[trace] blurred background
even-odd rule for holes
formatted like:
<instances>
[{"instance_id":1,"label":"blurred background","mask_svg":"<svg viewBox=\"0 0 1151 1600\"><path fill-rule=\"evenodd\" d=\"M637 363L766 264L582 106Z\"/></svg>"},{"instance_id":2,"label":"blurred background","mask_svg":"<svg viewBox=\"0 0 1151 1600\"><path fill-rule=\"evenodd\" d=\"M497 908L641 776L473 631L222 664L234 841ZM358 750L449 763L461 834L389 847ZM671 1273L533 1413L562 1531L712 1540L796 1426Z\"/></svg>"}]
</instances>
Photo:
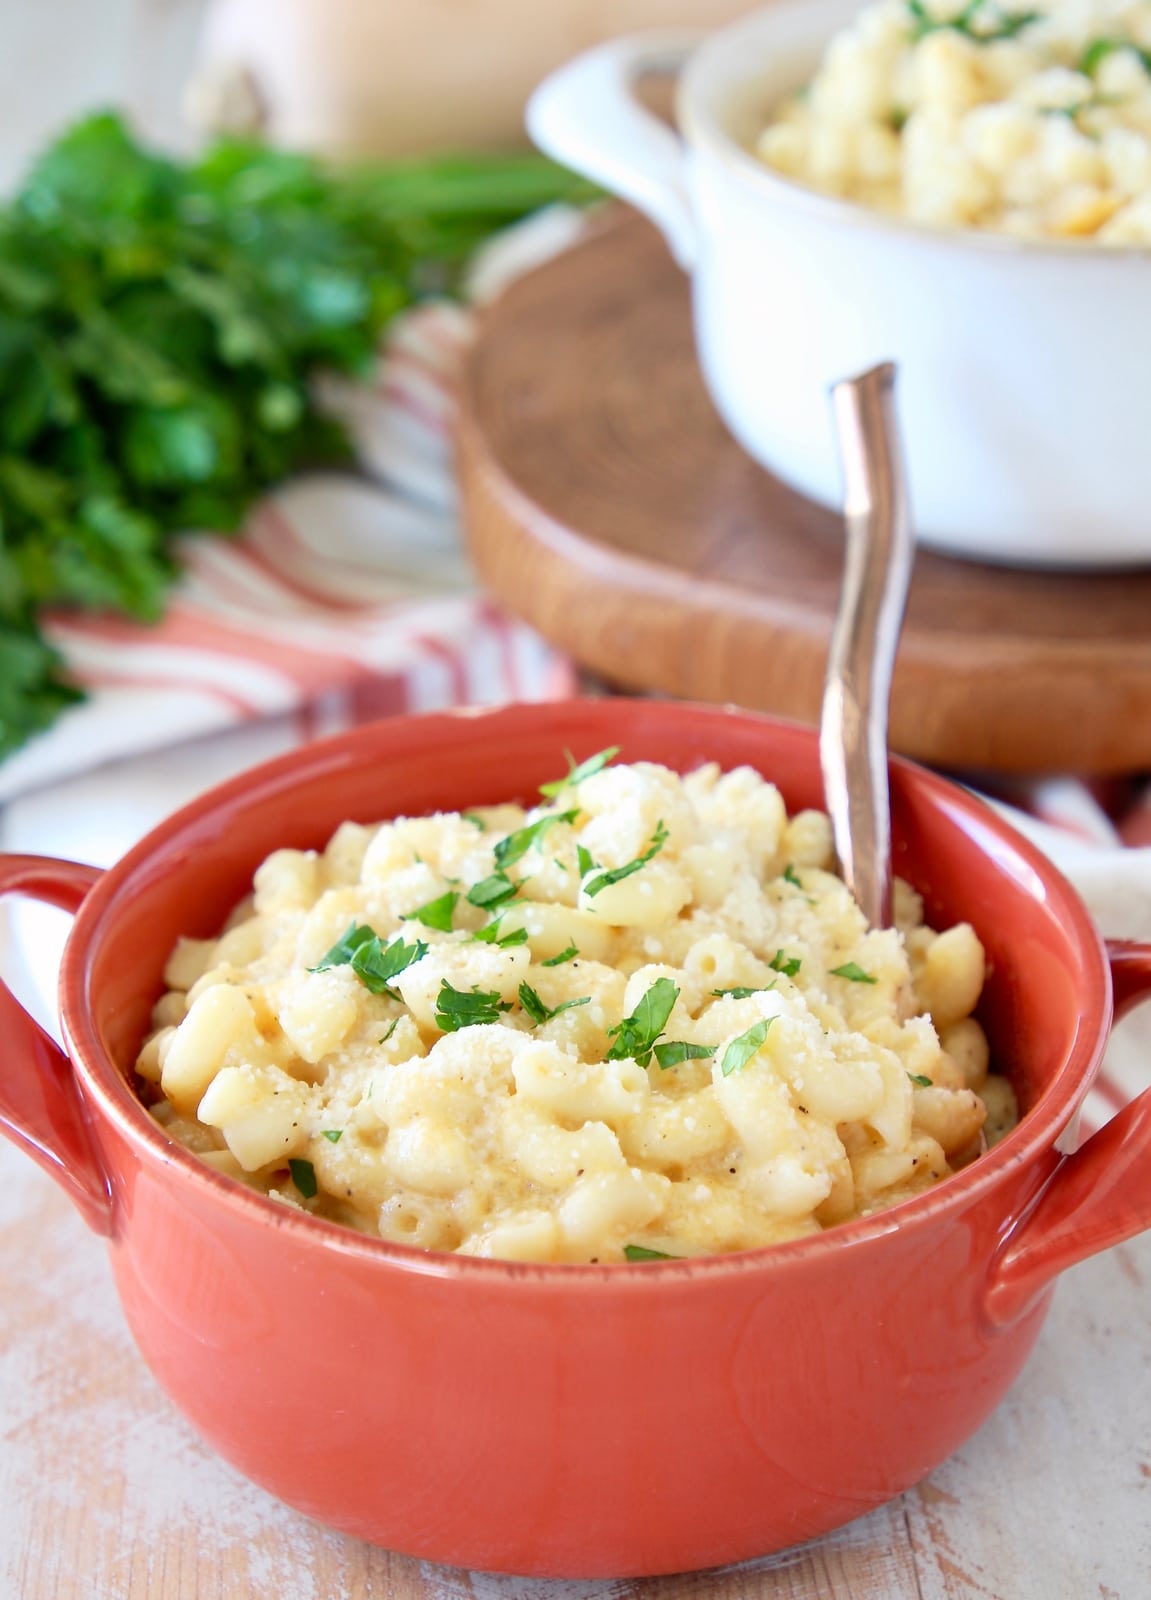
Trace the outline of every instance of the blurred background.
<instances>
[{"instance_id":1,"label":"blurred background","mask_svg":"<svg viewBox=\"0 0 1151 1600\"><path fill-rule=\"evenodd\" d=\"M740 0L378 0L97 0L0 0L0 184L9 189L30 156L71 117L96 106L126 107L143 136L178 149L192 144L190 121L248 132L262 121L275 139L344 154L380 154L465 144L505 146L518 135L520 110L527 90L551 68L599 38L645 26L716 25L749 8Z\"/></svg>"},{"instance_id":2,"label":"blurred background","mask_svg":"<svg viewBox=\"0 0 1151 1600\"><path fill-rule=\"evenodd\" d=\"M70 119L95 106L125 105L146 134L174 146L187 145L190 138L179 107L207 7L204 0L34 0L0 0L0 186L9 191L32 156Z\"/></svg>"}]
</instances>

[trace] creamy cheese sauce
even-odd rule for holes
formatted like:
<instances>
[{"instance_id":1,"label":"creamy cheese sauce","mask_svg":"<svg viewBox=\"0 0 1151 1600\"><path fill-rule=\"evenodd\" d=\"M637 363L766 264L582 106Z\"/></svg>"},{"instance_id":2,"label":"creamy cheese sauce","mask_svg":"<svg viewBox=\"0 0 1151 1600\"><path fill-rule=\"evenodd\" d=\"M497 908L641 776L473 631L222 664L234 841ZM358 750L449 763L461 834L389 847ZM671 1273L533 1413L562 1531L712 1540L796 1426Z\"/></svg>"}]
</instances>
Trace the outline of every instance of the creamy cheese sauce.
<instances>
[{"instance_id":1,"label":"creamy cheese sauce","mask_svg":"<svg viewBox=\"0 0 1151 1600\"><path fill-rule=\"evenodd\" d=\"M1037 0L1025 7L991 0L878 0L830 43L812 83L780 108L756 144L757 154L776 171L814 189L927 224L985 229L1026 238L1088 238L1106 246L1151 244L1151 5L1145 0Z\"/></svg>"},{"instance_id":2,"label":"creamy cheese sauce","mask_svg":"<svg viewBox=\"0 0 1151 1600\"><path fill-rule=\"evenodd\" d=\"M834 866L828 818L808 810L789 817L777 789L751 770L704 767L683 778L656 764L614 765L593 758L544 803L341 827L322 853L274 852L218 940L179 942L137 1067L157 1120L208 1163L280 1201L387 1239L431 1249L549 1262L605 1262L733 1251L813 1233L919 1192L972 1159L1017 1117L1008 1081L989 1073L987 1040L972 1014L984 980L984 953L972 928L928 929L918 895L898 884L896 929L870 932Z\"/></svg>"}]
</instances>

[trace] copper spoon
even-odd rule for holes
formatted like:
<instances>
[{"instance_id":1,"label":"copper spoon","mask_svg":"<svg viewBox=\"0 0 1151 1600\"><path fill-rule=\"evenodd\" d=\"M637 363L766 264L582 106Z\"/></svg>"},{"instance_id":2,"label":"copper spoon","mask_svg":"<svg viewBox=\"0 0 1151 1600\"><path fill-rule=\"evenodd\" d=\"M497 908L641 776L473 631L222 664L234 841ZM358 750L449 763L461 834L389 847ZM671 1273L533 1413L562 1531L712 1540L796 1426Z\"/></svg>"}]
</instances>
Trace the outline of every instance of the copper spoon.
<instances>
[{"instance_id":1,"label":"copper spoon","mask_svg":"<svg viewBox=\"0 0 1151 1600\"><path fill-rule=\"evenodd\" d=\"M820 755L826 801L843 876L871 928L889 927L892 920L891 818L888 779L888 716L892 675L913 563L914 543L908 519L904 469L894 411L895 365L888 362L834 386L832 393L835 423L844 474L846 543L843 585L830 645L820 727Z\"/></svg>"}]
</instances>

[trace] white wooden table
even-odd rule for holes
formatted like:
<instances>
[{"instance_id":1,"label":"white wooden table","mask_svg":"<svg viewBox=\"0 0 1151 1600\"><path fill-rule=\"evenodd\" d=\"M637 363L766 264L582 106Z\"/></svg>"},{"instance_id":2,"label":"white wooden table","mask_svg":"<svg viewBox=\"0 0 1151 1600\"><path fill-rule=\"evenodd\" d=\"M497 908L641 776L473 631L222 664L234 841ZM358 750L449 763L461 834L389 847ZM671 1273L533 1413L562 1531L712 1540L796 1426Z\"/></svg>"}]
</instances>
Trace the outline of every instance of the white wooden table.
<instances>
[{"instance_id":1,"label":"white wooden table","mask_svg":"<svg viewBox=\"0 0 1151 1600\"><path fill-rule=\"evenodd\" d=\"M1151 1234L1067 1275L1032 1363L998 1412L961 1452L901 1500L819 1542L734 1569L638 1583L520 1581L432 1567L331 1533L282 1506L219 1461L174 1412L136 1354L117 1305L104 1252L48 1178L8 1144L0 1142L0 1600L594 1600L688 1600L1135 1600L1151 1598ZM178 95L186 75L202 0L0 0L0 183L9 187L31 151L68 118L97 104L129 103L149 135L179 141ZM196 788L265 753L275 734L250 734L109 769L0 813L0 845L102 859ZM50 967L62 920L25 918L34 961ZM0 966L11 973L17 953L0 935Z\"/></svg>"}]
</instances>

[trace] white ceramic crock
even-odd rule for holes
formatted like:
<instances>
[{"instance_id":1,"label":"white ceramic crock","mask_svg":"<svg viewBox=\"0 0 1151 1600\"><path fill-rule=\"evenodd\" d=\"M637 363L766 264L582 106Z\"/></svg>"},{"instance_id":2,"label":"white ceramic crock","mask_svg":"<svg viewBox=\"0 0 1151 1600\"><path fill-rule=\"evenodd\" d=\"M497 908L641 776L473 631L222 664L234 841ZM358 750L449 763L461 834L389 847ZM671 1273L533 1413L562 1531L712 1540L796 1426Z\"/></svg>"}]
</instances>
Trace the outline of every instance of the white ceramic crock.
<instances>
[{"instance_id":1,"label":"white ceramic crock","mask_svg":"<svg viewBox=\"0 0 1151 1600\"><path fill-rule=\"evenodd\" d=\"M528 130L544 150L633 202L657 223L692 279L696 338L705 378L720 413L739 442L771 472L824 505L839 506L841 490L827 390L835 382L886 359L898 362L913 514L920 542L971 558L1021 565L1110 566L1151 562L1151 249L1108 249L1082 242L1022 242L975 231L929 229L816 194L774 174L748 151L777 101L809 78L827 40L858 11L858 0L786 0L704 39L678 34L638 36L589 51L545 81L528 104ZM630 89L639 74L686 60L677 101L682 140L640 106Z\"/></svg>"}]
</instances>

